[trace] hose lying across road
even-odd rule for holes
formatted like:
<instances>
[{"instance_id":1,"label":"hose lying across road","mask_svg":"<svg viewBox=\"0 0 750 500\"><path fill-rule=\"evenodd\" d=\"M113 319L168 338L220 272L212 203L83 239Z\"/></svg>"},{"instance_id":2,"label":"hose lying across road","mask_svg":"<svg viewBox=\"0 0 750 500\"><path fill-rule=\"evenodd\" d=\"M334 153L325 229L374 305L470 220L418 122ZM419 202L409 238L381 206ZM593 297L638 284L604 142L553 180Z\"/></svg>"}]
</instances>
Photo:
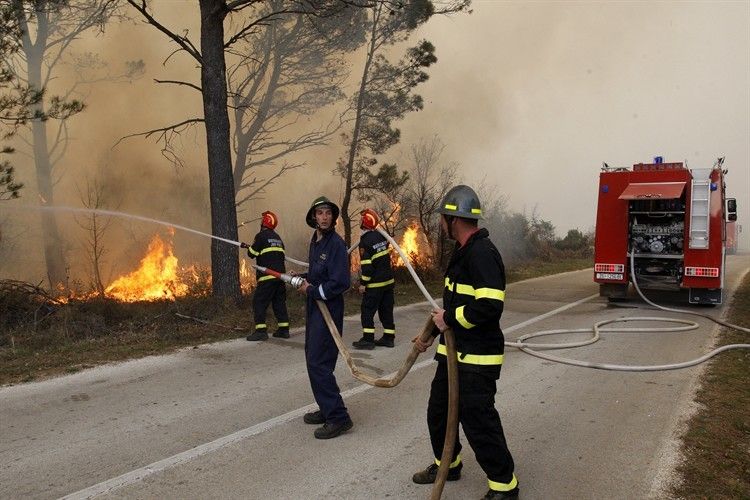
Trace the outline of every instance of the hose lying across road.
<instances>
[{"instance_id":1,"label":"hose lying across road","mask_svg":"<svg viewBox=\"0 0 750 500\"><path fill-rule=\"evenodd\" d=\"M506 341L505 346L517 348L530 355L551 361L575 366L605 370L637 372L674 370L697 365L724 351L737 348L750 349L750 344L735 344L719 347L696 359L680 363L657 365L622 365L575 360L542 353L537 349L546 350L579 347L595 343L601 338L600 334L606 332L677 332L693 330L700 327L696 322L681 319L643 316L613 319L597 322L591 328L546 330L522 335L516 342ZM458 375L455 339L452 330L443 331L447 352L449 390L448 419L443 450L437 476L431 494L431 499L436 500L440 498L446 480L458 430ZM401 367L391 379L376 378L361 371L354 362L324 302L317 299L317 305L348 368L354 378L372 386L390 388L399 384L410 370L420 353L414 345ZM641 291L635 279L633 252L631 252L630 267L636 291L645 302L660 310L703 317L723 326L750 333L750 329L729 323L702 313L660 306L648 299ZM439 308L412 267L409 260L395 240L381 228L377 227L377 231L381 233L398 252L419 289L435 310ZM593 332L593 337L582 341L549 344L527 343L529 339L544 336L584 332ZM601 328L608 324L634 321L654 321L676 323L684 326L656 328ZM430 316L419 336L424 341L428 341L435 326ZM308 264L286 257L289 261L305 266ZM356 244L349 249L350 254Z\"/></svg>"},{"instance_id":2,"label":"hose lying across road","mask_svg":"<svg viewBox=\"0 0 750 500\"><path fill-rule=\"evenodd\" d=\"M750 349L750 344L732 344L719 347L698 358L680 363L656 365L624 365L588 362L555 356L539 352L534 349L554 349L578 347L594 343L600 339L600 333L605 332L677 332L698 329L699 325L695 322L681 319L654 317L634 317L602 321L595 323L592 328L547 330L523 335L515 342L505 342L506 346L515 347L529 354L546 360L575 366L605 370L635 372L664 371L685 368L697 365L724 351L732 349ZM678 309L661 306L648 299L642 292L635 279L634 260L633 252L631 252L630 267L635 289L642 299L651 306L660 310L703 317L723 326L750 334L750 329L737 325L732 324L708 315L688 310ZM593 332L593 336L585 341L557 344L527 344L526 340L537 337L560 334L577 333ZM614 323L633 321L653 321L675 323L679 323L687 326L658 328L600 328L604 325Z\"/></svg>"}]
</instances>

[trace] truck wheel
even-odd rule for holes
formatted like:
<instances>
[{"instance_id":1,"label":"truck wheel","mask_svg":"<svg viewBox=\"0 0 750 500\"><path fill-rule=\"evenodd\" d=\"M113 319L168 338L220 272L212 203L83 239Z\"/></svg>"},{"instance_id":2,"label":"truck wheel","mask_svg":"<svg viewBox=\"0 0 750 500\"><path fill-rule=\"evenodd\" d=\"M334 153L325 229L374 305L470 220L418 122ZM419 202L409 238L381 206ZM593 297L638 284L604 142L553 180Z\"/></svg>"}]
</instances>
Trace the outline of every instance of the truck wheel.
<instances>
[{"instance_id":1,"label":"truck wheel","mask_svg":"<svg viewBox=\"0 0 750 500\"><path fill-rule=\"evenodd\" d=\"M609 283L600 284L600 290L599 295L602 297L607 297L609 302L620 302L626 300L627 296L628 288L628 284Z\"/></svg>"}]
</instances>

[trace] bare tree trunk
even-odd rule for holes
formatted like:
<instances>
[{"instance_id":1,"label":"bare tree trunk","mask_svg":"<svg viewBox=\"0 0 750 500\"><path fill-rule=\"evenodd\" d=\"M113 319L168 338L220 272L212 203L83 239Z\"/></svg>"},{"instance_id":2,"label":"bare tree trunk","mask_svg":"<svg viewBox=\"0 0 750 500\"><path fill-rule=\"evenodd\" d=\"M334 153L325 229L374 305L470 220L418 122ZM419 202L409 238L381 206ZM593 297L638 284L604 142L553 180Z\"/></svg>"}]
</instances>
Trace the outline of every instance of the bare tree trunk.
<instances>
[{"instance_id":1,"label":"bare tree trunk","mask_svg":"<svg viewBox=\"0 0 750 500\"><path fill-rule=\"evenodd\" d=\"M212 231L214 235L234 241L238 240L234 182L232 168L230 146L230 127L227 106L227 89L223 23L228 11L224 1L218 0L200 0L201 24L201 51L202 55L201 76L203 102L207 144L211 209ZM241 297L237 248L217 240L212 240L211 251L212 273L212 289L214 296L228 297L237 300Z\"/></svg>"},{"instance_id":2,"label":"bare tree trunk","mask_svg":"<svg viewBox=\"0 0 750 500\"><path fill-rule=\"evenodd\" d=\"M67 267L63 251L63 246L58 227L55 214L50 211L44 211L41 215L44 252L48 279L51 289L61 285L67 288L68 284ZM33 152L36 174L37 185L42 205L54 205L52 170L49 153L46 122L36 118L32 123ZM46 22L46 14L39 13L38 18L36 43L32 45L28 33L24 33L24 48L27 60L27 72L29 85L36 89L43 89L42 73L43 51L46 43L48 26ZM34 107L34 111L44 112L44 102L42 101Z\"/></svg>"},{"instance_id":3,"label":"bare tree trunk","mask_svg":"<svg viewBox=\"0 0 750 500\"><path fill-rule=\"evenodd\" d=\"M349 212L351 202L353 181L354 165L357 154L360 132L362 124L362 112L364 107L367 81L369 76L370 67L374 56L379 17L382 4L378 4L373 14L373 22L370 41L361 80L357 102L355 120L346 167L346 173L344 195L341 205L340 215L344 223L344 237L347 247L351 246L351 238L352 234L351 225L352 218Z\"/></svg>"}]
</instances>

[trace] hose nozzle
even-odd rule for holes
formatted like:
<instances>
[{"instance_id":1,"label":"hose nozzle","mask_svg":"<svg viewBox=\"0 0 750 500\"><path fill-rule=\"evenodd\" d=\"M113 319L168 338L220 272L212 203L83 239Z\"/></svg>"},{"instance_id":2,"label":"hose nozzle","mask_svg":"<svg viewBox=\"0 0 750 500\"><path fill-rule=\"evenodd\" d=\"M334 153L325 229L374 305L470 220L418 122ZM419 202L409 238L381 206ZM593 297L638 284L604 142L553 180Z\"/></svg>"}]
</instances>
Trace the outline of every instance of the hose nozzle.
<instances>
[{"instance_id":1,"label":"hose nozzle","mask_svg":"<svg viewBox=\"0 0 750 500\"><path fill-rule=\"evenodd\" d=\"M253 268L257 269L259 271L268 275L273 276L280 279L291 286L296 289L301 287L305 280L299 276L293 276L285 273L281 273L263 266L260 266L255 264L251 264Z\"/></svg>"}]
</instances>

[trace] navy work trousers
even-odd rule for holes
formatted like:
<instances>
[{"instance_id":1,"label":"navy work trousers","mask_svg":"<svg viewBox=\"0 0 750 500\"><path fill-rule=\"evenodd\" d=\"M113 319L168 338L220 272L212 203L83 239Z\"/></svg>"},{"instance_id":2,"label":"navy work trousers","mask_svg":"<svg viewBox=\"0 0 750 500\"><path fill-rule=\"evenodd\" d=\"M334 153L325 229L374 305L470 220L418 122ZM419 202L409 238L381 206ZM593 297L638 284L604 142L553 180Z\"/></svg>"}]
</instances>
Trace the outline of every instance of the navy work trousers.
<instances>
[{"instance_id":1,"label":"navy work trousers","mask_svg":"<svg viewBox=\"0 0 750 500\"><path fill-rule=\"evenodd\" d=\"M338 350L315 300L308 296L307 303L307 317L305 335L305 349L307 369L314 397L327 423L341 423L350 419L334 375L334 371L338 355ZM328 308L340 334L343 330L344 303L342 295L324 303Z\"/></svg>"}]
</instances>

